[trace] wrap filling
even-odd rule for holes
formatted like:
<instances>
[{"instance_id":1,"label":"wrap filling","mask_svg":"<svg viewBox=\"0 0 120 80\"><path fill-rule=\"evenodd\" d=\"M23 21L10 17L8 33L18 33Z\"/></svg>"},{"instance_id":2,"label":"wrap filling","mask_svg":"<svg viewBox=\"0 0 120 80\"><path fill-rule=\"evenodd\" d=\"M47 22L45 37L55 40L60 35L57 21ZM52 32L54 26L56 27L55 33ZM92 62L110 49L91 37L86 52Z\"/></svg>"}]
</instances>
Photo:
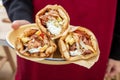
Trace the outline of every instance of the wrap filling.
<instances>
[{"instance_id":1,"label":"wrap filling","mask_svg":"<svg viewBox=\"0 0 120 80\"><path fill-rule=\"evenodd\" d=\"M46 57L51 56L47 53L47 49L49 49L50 45L51 47L50 42L46 35L39 30L33 29L29 29L31 30L26 31L23 36L20 37L20 39L21 43L17 43L18 45L22 44L23 48L24 49L20 50L20 53L24 55L35 56Z\"/></svg>"},{"instance_id":2,"label":"wrap filling","mask_svg":"<svg viewBox=\"0 0 120 80\"><path fill-rule=\"evenodd\" d=\"M64 24L64 21L62 17L60 16L58 11L53 9L49 10L48 10L43 14L45 15L41 15L40 18L42 25L44 25L47 29L52 35L59 35L61 33L63 24Z\"/></svg>"},{"instance_id":3,"label":"wrap filling","mask_svg":"<svg viewBox=\"0 0 120 80\"><path fill-rule=\"evenodd\" d=\"M91 54L94 50L92 48L92 44L90 40L90 36L88 36L85 32L75 31L73 32L75 33L69 33L66 38L65 41L65 42L67 46L67 48L69 51L70 56L74 56L83 55Z\"/></svg>"}]
</instances>

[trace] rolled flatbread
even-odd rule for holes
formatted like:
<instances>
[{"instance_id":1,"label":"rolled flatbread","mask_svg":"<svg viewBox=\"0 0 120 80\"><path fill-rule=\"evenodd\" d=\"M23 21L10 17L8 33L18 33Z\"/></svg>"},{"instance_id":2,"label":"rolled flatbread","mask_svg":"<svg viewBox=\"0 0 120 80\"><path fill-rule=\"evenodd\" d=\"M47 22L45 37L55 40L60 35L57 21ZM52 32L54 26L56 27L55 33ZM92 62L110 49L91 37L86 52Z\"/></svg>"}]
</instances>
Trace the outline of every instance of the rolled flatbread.
<instances>
[{"instance_id":1,"label":"rolled flatbread","mask_svg":"<svg viewBox=\"0 0 120 80\"><path fill-rule=\"evenodd\" d=\"M40 10L36 15L36 22L39 27L45 34L49 35L52 39L56 39L60 37L66 30L67 28L68 30L68 26L70 19L67 12L65 10L62 6L58 5L47 5L47 6Z\"/></svg>"},{"instance_id":2,"label":"rolled flatbread","mask_svg":"<svg viewBox=\"0 0 120 80\"><path fill-rule=\"evenodd\" d=\"M77 26L79 27L70 26L70 29L67 35L60 38L58 43L60 51L62 55L62 57L66 59L67 60L76 61L74 60L78 60L82 59L80 60L85 60L89 59L93 57L96 57L99 53L99 48L98 43L94 34L89 30L83 27Z\"/></svg>"},{"instance_id":3,"label":"rolled flatbread","mask_svg":"<svg viewBox=\"0 0 120 80\"><path fill-rule=\"evenodd\" d=\"M28 29L25 29L22 34L20 34L17 38L16 42L15 43L15 47L19 54L20 52L20 54L25 56L28 57L43 58L51 57L54 53L55 52L57 47L55 43L53 42L55 41L53 41L42 32L40 31L42 30L30 28L28 26Z\"/></svg>"}]
</instances>

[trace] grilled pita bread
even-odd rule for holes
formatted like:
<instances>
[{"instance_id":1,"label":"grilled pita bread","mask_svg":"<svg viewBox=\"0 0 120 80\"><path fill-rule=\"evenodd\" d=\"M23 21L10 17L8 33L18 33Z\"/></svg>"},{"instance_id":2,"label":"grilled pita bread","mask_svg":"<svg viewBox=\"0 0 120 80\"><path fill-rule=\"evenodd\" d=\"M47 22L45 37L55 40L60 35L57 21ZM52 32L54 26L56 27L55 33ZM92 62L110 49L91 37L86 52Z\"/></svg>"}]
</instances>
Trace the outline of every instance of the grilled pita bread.
<instances>
[{"instance_id":1,"label":"grilled pita bread","mask_svg":"<svg viewBox=\"0 0 120 80\"><path fill-rule=\"evenodd\" d=\"M89 59L93 57L96 57L99 53L99 48L98 43L94 34L89 30L83 27L78 26L78 27L73 26L69 26L71 27L67 35L60 38L58 43L60 51L62 55L62 57L66 59L67 60L76 61L74 60L78 60L82 59L80 60L85 60Z\"/></svg>"},{"instance_id":2,"label":"grilled pita bread","mask_svg":"<svg viewBox=\"0 0 120 80\"><path fill-rule=\"evenodd\" d=\"M25 57L29 57L44 58L51 57L54 53L55 52L57 47L55 43L53 42L55 41L50 40L50 38L48 37L42 32L38 29L31 28L30 29L28 25L28 29L25 29L22 34L20 34L17 38L15 45L16 50L22 55L27 56Z\"/></svg>"},{"instance_id":3,"label":"grilled pita bread","mask_svg":"<svg viewBox=\"0 0 120 80\"><path fill-rule=\"evenodd\" d=\"M61 35L62 37L62 35L66 30L67 28L68 30L68 26L70 19L67 12L65 10L62 6L58 5L47 5L47 6L40 10L36 15L36 22L39 27L45 34L49 35L52 39L56 39L60 37Z\"/></svg>"}]
</instances>

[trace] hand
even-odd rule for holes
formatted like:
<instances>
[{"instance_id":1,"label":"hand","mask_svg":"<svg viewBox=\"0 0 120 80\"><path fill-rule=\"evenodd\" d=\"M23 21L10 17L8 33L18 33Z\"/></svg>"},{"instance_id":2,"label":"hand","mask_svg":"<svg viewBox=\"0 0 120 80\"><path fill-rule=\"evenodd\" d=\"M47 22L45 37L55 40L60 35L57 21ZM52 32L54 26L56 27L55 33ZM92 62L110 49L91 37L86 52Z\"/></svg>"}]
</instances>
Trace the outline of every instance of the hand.
<instances>
[{"instance_id":1,"label":"hand","mask_svg":"<svg viewBox=\"0 0 120 80\"><path fill-rule=\"evenodd\" d=\"M22 25L29 24L30 24L30 22L26 20L15 20L12 24L12 28L16 30L17 29Z\"/></svg>"},{"instance_id":2,"label":"hand","mask_svg":"<svg viewBox=\"0 0 120 80\"><path fill-rule=\"evenodd\" d=\"M109 77L112 78L119 73L120 73L120 61L112 59L109 59L108 63L105 77Z\"/></svg>"}]
</instances>

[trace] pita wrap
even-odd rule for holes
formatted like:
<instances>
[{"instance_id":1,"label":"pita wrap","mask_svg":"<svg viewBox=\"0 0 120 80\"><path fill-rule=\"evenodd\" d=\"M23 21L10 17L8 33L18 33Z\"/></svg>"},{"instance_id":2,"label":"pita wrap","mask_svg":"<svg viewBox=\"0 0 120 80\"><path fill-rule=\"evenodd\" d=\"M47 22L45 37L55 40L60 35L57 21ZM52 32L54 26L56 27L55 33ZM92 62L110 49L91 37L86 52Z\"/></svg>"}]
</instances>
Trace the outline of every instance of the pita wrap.
<instances>
[{"instance_id":1,"label":"pita wrap","mask_svg":"<svg viewBox=\"0 0 120 80\"><path fill-rule=\"evenodd\" d=\"M58 5L47 5L47 6L40 10L36 15L36 22L39 27L45 34L49 35L52 39L56 39L60 37L66 30L67 28L68 30L68 26L70 19L67 12L65 10L62 6Z\"/></svg>"},{"instance_id":2,"label":"pita wrap","mask_svg":"<svg viewBox=\"0 0 120 80\"><path fill-rule=\"evenodd\" d=\"M96 38L94 34L90 30L80 26L75 27L75 26L70 25L70 19L68 14L62 6L58 5L48 5L42 9L36 14L35 19L35 24L30 24L21 26L19 29L11 31L7 37L7 41L12 47L16 49L16 54L22 58L40 63L48 64L53 65L58 65L69 64L71 63L86 67L87 68L91 68L95 63L98 59L100 54L98 43Z\"/></svg>"},{"instance_id":3,"label":"pita wrap","mask_svg":"<svg viewBox=\"0 0 120 80\"><path fill-rule=\"evenodd\" d=\"M29 24L28 27L21 32L21 33L17 38L15 43L15 47L19 54L20 52L20 54L25 56L28 57L32 57L43 58L47 58L52 56L56 50L57 47L55 43L47 36L42 32L41 31L41 30L33 28L29 28Z\"/></svg>"},{"instance_id":4,"label":"pita wrap","mask_svg":"<svg viewBox=\"0 0 120 80\"><path fill-rule=\"evenodd\" d=\"M26 56L21 54L18 50L16 52L18 56L24 59L25 59L39 63L47 64L52 65L62 65L71 64L71 63L86 67L87 68L89 69L90 68L94 65L96 61L98 61L99 55L100 51L99 53L99 48L95 50L97 51L98 50L98 52L95 54L97 55L88 59L79 59L74 61L70 60L66 60L62 55L63 59L63 61L61 58L61 53L60 55L59 50L63 51L61 50L65 51L65 49L60 47L67 47L63 44L62 46L60 42L62 42L60 41L59 40L59 44L60 48L57 48L56 52L55 52L54 56L51 56L54 58L45 58L35 57L31 56L31 57L26 55ZM23 34L23 31L29 28L30 29L37 29L37 30L39 29L37 25L35 24L26 24L28 25L24 25L19 28L20 29L10 31L7 36L6 39L8 43L11 47L17 49L15 48L16 44L16 41L21 34ZM69 32L72 32L78 28L76 27L72 27L72 28L71 30L71 26L69 26L70 28ZM62 40L63 43L64 41L63 37L62 36L60 39L61 40ZM57 59L55 58L61 59L60 61L54 59ZM96 44L96 49L97 48L98 44ZM59 52L59 56L58 54Z\"/></svg>"},{"instance_id":5,"label":"pita wrap","mask_svg":"<svg viewBox=\"0 0 120 80\"><path fill-rule=\"evenodd\" d=\"M73 61L80 60L88 60L94 57L97 57L98 56L100 52L99 53L99 48L97 40L95 36L90 30L80 26L76 27L74 26L70 26L70 29L67 35L60 38L58 43L60 51L62 55L62 57L66 59L67 60Z\"/></svg>"}]
</instances>

